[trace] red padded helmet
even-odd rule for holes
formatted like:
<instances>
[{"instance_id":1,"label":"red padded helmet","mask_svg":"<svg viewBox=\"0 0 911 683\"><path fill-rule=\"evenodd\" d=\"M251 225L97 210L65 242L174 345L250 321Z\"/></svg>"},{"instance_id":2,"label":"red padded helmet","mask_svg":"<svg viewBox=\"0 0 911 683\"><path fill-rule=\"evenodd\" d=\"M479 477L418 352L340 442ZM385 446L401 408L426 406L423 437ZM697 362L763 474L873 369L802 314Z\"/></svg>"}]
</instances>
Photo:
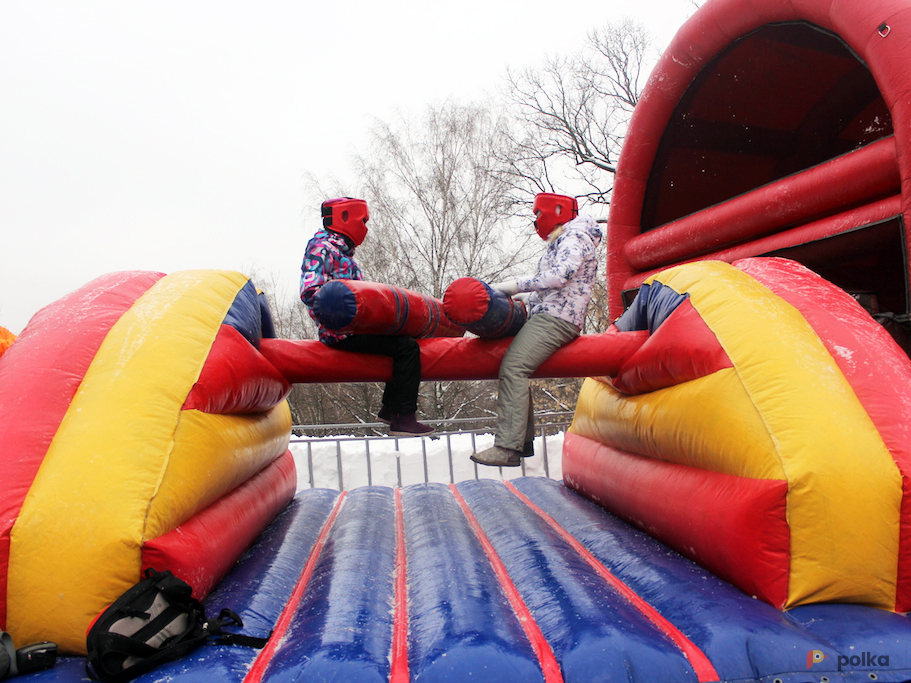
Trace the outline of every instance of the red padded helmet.
<instances>
[{"instance_id":1,"label":"red padded helmet","mask_svg":"<svg viewBox=\"0 0 911 683\"><path fill-rule=\"evenodd\" d=\"M550 193L538 193L535 198L533 208L535 219L534 224L537 232L542 239L546 240L554 229L570 221L578 215L578 207L577 200L573 197Z\"/></svg>"},{"instance_id":2,"label":"red padded helmet","mask_svg":"<svg viewBox=\"0 0 911 683\"><path fill-rule=\"evenodd\" d=\"M369 219L369 213L366 201L348 197L326 200L321 206L324 227L344 235L351 239L356 246L360 245L364 240L367 233L367 228L366 224Z\"/></svg>"}]
</instances>

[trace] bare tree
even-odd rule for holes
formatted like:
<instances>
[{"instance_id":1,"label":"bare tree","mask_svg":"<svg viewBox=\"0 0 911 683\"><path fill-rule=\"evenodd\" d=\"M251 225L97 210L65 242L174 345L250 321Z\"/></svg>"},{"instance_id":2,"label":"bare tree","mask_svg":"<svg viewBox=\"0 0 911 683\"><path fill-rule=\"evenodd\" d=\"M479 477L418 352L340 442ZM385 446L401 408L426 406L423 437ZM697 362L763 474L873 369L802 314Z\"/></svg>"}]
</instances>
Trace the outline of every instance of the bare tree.
<instances>
[{"instance_id":1,"label":"bare tree","mask_svg":"<svg viewBox=\"0 0 911 683\"><path fill-rule=\"evenodd\" d=\"M401 118L393 124L378 122L371 132L371 150L356 160L362 191L371 208L370 236L358 250L359 261L369 278L442 298L447 287L458 277L475 277L488 282L499 281L528 267L528 261L534 257L530 216L518 217L514 214L510 186L504 179L502 164L508 139L504 120L488 106L447 103L429 109L417 120ZM436 382L422 386L423 412L434 417L471 417L490 413L495 396L491 382Z\"/></svg>"},{"instance_id":2,"label":"bare tree","mask_svg":"<svg viewBox=\"0 0 911 683\"><path fill-rule=\"evenodd\" d=\"M494 282L529 259L528 246L531 236L529 216L520 224L513 218L510 189L498 167L505 153L506 125L488 106L447 104L429 108L419 120L400 119L395 126L379 121L371 132L371 152L358 158L357 168L371 211L371 236L359 250L360 259L373 278L441 297L452 280L466 276Z\"/></svg>"},{"instance_id":3,"label":"bare tree","mask_svg":"<svg viewBox=\"0 0 911 683\"><path fill-rule=\"evenodd\" d=\"M642 25L629 18L590 32L582 50L571 56L550 58L541 68L507 73L506 94L516 118L516 126L510 130L507 173L518 196L543 191L569 192L566 185L573 185L576 196L587 196L594 202L607 203L616 162L630 116L637 103L645 69L650 57L650 38Z\"/></svg>"}]
</instances>

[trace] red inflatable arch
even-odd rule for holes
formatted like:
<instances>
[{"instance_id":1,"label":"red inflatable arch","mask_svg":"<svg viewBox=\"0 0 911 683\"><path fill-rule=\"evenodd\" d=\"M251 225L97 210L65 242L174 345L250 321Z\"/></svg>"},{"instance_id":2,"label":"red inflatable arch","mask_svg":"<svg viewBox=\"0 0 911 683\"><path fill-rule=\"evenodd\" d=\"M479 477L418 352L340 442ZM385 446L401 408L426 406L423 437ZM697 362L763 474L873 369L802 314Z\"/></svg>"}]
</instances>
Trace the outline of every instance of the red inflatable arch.
<instances>
[{"instance_id":1,"label":"red inflatable arch","mask_svg":"<svg viewBox=\"0 0 911 683\"><path fill-rule=\"evenodd\" d=\"M680 30L651 75L633 116L615 179L608 235L608 279L611 317L617 317L640 284L654 272L685 261L776 255L798 260L860 299L872 311L908 315L908 244L904 230L905 217L911 215L911 68L911 5L905 0L840 1L836 0L709 0Z\"/></svg>"}]
</instances>

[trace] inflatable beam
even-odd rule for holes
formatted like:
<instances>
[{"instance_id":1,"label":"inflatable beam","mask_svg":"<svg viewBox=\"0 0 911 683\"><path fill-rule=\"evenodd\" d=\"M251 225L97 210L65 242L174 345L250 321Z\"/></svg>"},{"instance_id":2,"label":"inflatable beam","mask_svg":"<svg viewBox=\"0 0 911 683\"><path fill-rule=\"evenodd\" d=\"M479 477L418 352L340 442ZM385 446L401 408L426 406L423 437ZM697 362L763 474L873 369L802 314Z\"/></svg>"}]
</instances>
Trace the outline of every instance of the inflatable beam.
<instances>
[{"instance_id":1,"label":"inflatable beam","mask_svg":"<svg viewBox=\"0 0 911 683\"><path fill-rule=\"evenodd\" d=\"M194 573L185 577L204 595L293 494L297 483L288 447L291 419L285 397L291 387L254 348L262 329L260 296L245 275L218 271L188 271L167 275L143 272L114 273L96 280L36 314L8 352L0 358L0 470L0 622L18 644L51 639L67 653L84 653L86 627L98 613L139 579L143 565Z\"/></svg>"},{"instance_id":2,"label":"inflatable beam","mask_svg":"<svg viewBox=\"0 0 911 683\"><path fill-rule=\"evenodd\" d=\"M524 303L493 289L483 281L465 276L456 280L445 291L443 301L443 310L450 320L481 338L495 338L515 336L527 320L527 311Z\"/></svg>"},{"instance_id":3,"label":"inflatable beam","mask_svg":"<svg viewBox=\"0 0 911 683\"><path fill-rule=\"evenodd\" d=\"M464 330L451 322L443 311L443 304L439 299L383 283L355 280L331 280L319 289L314 298L313 313L317 320L328 329L344 333L377 334L408 336L418 338L440 336L458 337L464 335Z\"/></svg>"},{"instance_id":4,"label":"inflatable beam","mask_svg":"<svg viewBox=\"0 0 911 683\"><path fill-rule=\"evenodd\" d=\"M705 255L687 259L686 262L705 260L719 260L731 263L738 260L774 253L778 251L813 242L821 242L827 238L834 237L858 226L868 226L883 222L899 214L901 210L901 198L898 194L818 220L749 241L739 245L715 251ZM625 281L623 285L624 290L636 290L646 280L668 268L664 267L636 274Z\"/></svg>"},{"instance_id":5,"label":"inflatable beam","mask_svg":"<svg viewBox=\"0 0 911 683\"><path fill-rule=\"evenodd\" d=\"M391 377L391 358L336 350L313 340L262 339L261 352L290 383L341 382L370 382L389 381ZM422 381L450 381L480 379L496 379L503 356L512 338L489 340L470 338L435 338L420 340ZM557 351L534 372L533 377L582 377L614 374L648 337L648 332L622 332L612 327L606 333L592 335L582 335Z\"/></svg>"},{"instance_id":6,"label":"inflatable beam","mask_svg":"<svg viewBox=\"0 0 911 683\"><path fill-rule=\"evenodd\" d=\"M651 329L651 338L609 379L588 379L583 385L574 420L564 443L563 469L565 482L752 595L781 608L826 601L868 604L895 611L911 610L911 501L907 483L911 472L911 362L888 335L849 295L792 261L781 259L748 259L731 265L709 261L672 268L648 280L629 311L616 324L625 329Z\"/></svg>"},{"instance_id":7,"label":"inflatable beam","mask_svg":"<svg viewBox=\"0 0 911 683\"><path fill-rule=\"evenodd\" d=\"M831 212L831 207L847 207L866 204L875 199L896 193L900 184L894 137L890 136L788 178L767 184L746 195L739 196L630 239L623 247L623 254L632 267L643 270L669 264L777 232L785 225L802 225L817 217ZM779 207L779 211L762 210L771 206Z\"/></svg>"}]
</instances>

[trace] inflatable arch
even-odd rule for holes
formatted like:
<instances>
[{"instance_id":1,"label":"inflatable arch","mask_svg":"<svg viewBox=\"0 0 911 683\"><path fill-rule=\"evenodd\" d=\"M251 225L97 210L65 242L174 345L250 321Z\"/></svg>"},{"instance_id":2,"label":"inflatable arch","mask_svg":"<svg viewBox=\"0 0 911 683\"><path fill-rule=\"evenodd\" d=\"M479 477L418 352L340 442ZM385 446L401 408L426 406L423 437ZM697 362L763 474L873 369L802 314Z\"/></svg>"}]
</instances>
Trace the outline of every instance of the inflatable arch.
<instances>
[{"instance_id":1,"label":"inflatable arch","mask_svg":"<svg viewBox=\"0 0 911 683\"><path fill-rule=\"evenodd\" d=\"M708 0L679 31L652 73L633 116L616 173L607 239L610 316L617 318L643 281L665 267L695 259L733 259L776 254L797 260L865 301L871 311L908 315L908 247L904 226L911 213L911 70L911 9L906 0L843 1L839 0Z\"/></svg>"}]
</instances>

